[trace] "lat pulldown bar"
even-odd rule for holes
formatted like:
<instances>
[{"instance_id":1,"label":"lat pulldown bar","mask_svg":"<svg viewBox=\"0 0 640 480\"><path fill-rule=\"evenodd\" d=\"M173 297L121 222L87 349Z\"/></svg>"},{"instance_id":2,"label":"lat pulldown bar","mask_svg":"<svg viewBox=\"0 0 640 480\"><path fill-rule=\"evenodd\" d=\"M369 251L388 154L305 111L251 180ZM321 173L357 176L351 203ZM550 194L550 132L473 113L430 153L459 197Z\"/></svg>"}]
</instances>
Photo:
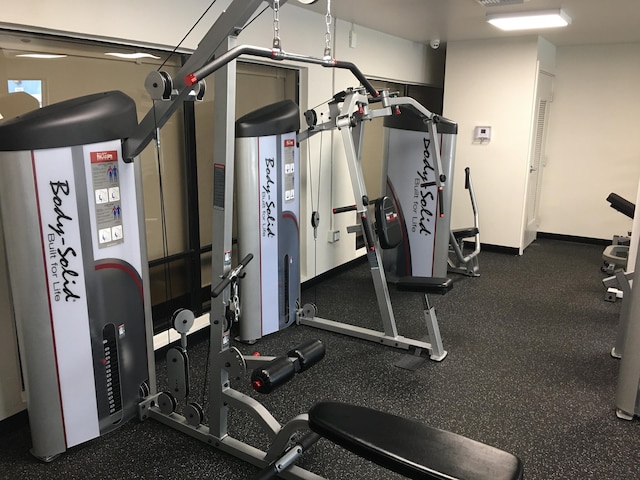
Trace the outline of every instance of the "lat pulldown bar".
<instances>
[{"instance_id":1,"label":"lat pulldown bar","mask_svg":"<svg viewBox=\"0 0 640 480\"><path fill-rule=\"evenodd\" d=\"M325 67L337 68L350 70L352 74L356 77L367 91L374 97L378 97L379 93L366 78L356 65L350 62L340 61L333 59L324 59L298 54L288 53L278 49L259 47L247 45L240 45L229 50L207 64L184 77L184 81L187 86L191 87L218 69L242 55L249 55L278 60L289 60L322 65Z\"/></svg>"}]
</instances>

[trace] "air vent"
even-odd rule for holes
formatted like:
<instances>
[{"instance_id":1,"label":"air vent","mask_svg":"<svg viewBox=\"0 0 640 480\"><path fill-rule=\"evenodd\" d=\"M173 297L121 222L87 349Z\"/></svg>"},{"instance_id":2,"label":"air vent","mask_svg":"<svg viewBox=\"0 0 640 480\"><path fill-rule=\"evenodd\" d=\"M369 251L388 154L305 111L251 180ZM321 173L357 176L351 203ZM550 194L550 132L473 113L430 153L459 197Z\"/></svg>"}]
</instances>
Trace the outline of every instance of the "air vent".
<instances>
[{"instance_id":1,"label":"air vent","mask_svg":"<svg viewBox=\"0 0 640 480\"><path fill-rule=\"evenodd\" d=\"M521 4L529 0L476 0L477 2L486 7L501 6L506 5Z\"/></svg>"}]
</instances>

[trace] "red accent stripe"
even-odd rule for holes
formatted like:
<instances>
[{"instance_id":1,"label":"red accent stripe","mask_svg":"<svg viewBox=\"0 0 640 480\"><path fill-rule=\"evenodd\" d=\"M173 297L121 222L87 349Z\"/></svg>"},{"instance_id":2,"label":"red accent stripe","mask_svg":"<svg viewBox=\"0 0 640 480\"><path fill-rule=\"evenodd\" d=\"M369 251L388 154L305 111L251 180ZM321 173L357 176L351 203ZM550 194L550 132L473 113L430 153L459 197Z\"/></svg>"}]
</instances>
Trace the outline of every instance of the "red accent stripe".
<instances>
[{"instance_id":1,"label":"red accent stripe","mask_svg":"<svg viewBox=\"0 0 640 480\"><path fill-rule=\"evenodd\" d=\"M143 290L143 286L140 278L138 274L134 269L129 267L126 265L118 263L100 263L95 266L95 270L109 269L108 268L120 270L124 272L132 278L136 284L138 288L139 293L144 302Z\"/></svg>"},{"instance_id":2,"label":"red accent stripe","mask_svg":"<svg viewBox=\"0 0 640 480\"><path fill-rule=\"evenodd\" d=\"M262 283L263 276L262 261L262 217L260 194L262 185L261 182L260 164L261 154L261 139L257 138L257 153L258 161L257 163L258 173L257 177L258 181L258 196L257 194L258 202L257 208L258 214L258 234L259 244L258 248L259 262L259 289L257 293L259 297L260 311L259 310L260 326L260 333L261 337L264 330L263 319L263 306Z\"/></svg>"},{"instance_id":3,"label":"red accent stripe","mask_svg":"<svg viewBox=\"0 0 640 480\"><path fill-rule=\"evenodd\" d=\"M291 219L294 223L296 227L296 229L299 235L299 226L298 221L296 217L292 212L286 211L282 214L283 219L284 218L288 218Z\"/></svg>"}]
</instances>

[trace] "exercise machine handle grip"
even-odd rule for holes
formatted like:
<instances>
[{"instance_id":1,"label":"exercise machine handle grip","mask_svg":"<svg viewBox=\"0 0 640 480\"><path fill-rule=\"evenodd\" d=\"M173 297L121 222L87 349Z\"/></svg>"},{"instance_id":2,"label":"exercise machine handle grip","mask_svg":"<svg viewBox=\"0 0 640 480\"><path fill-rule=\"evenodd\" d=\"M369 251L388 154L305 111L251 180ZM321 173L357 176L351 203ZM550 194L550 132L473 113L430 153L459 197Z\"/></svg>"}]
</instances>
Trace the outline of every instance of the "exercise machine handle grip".
<instances>
[{"instance_id":1,"label":"exercise machine handle grip","mask_svg":"<svg viewBox=\"0 0 640 480\"><path fill-rule=\"evenodd\" d=\"M270 49L246 45L239 45L225 52L207 64L192 73L185 75L184 80L185 85L191 87L204 78L235 59L241 55L245 54L278 60L285 60L285 59L310 63L320 64L325 67L345 69L349 70L363 86L374 98L379 96L379 93L367 79L354 63L332 59L321 59L297 54L289 53L276 49Z\"/></svg>"},{"instance_id":2,"label":"exercise machine handle grip","mask_svg":"<svg viewBox=\"0 0 640 480\"><path fill-rule=\"evenodd\" d=\"M363 212L360 217L361 218L361 222L363 229L368 250L373 252L375 250L375 246L374 237L372 232L371 225L365 212Z\"/></svg>"},{"instance_id":3,"label":"exercise machine handle grip","mask_svg":"<svg viewBox=\"0 0 640 480\"><path fill-rule=\"evenodd\" d=\"M469 190L470 174L470 169L471 168L467 167L465 169L465 189L468 190Z\"/></svg>"},{"instance_id":4,"label":"exercise machine handle grip","mask_svg":"<svg viewBox=\"0 0 640 480\"><path fill-rule=\"evenodd\" d=\"M355 211L357 208L356 204L352 205L340 207L333 208L332 211L335 214L343 213L351 211Z\"/></svg>"},{"instance_id":5,"label":"exercise machine handle grip","mask_svg":"<svg viewBox=\"0 0 640 480\"><path fill-rule=\"evenodd\" d=\"M363 86L369 93L372 97L377 98L379 95L379 93L364 75L357 67L356 65L350 62L334 60L333 66L336 68L346 69L350 70L353 75L358 79Z\"/></svg>"},{"instance_id":6,"label":"exercise machine handle grip","mask_svg":"<svg viewBox=\"0 0 640 480\"><path fill-rule=\"evenodd\" d=\"M443 188L439 186L437 191L438 197L438 204L439 214L440 218L444 218L445 214L444 209L444 199Z\"/></svg>"},{"instance_id":7,"label":"exercise machine handle grip","mask_svg":"<svg viewBox=\"0 0 640 480\"><path fill-rule=\"evenodd\" d=\"M288 450L281 456L275 459L253 478L253 480L268 480L275 479L280 473L284 471L296 461L302 454L313 446L321 437L320 435L314 432L309 432L301 438Z\"/></svg>"},{"instance_id":8,"label":"exercise machine handle grip","mask_svg":"<svg viewBox=\"0 0 640 480\"><path fill-rule=\"evenodd\" d=\"M253 254L249 253L242 259L236 267L223 276L221 282L212 289L212 297L215 298L221 294L224 290L232 281L236 280L241 272L253 258Z\"/></svg>"}]
</instances>

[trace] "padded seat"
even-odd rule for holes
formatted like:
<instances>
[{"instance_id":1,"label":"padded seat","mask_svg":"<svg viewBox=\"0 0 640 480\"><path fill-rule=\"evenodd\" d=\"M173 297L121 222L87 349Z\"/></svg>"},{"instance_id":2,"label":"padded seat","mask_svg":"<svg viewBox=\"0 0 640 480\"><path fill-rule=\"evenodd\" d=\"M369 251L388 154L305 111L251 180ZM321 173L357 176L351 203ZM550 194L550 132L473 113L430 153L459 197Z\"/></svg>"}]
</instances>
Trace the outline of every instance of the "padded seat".
<instances>
[{"instance_id":1,"label":"padded seat","mask_svg":"<svg viewBox=\"0 0 640 480\"><path fill-rule=\"evenodd\" d=\"M479 234L479 229L476 227L472 227L466 228L455 229L451 231L457 241L468 238L474 237Z\"/></svg>"},{"instance_id":2,"label":"padded seat","mask_svg":"<svg viewBox=\"0 0 640 480\"><path fill-rule=\"evenodd\" d=\"M635 204L618 195L614 193L610 193L606 199L610 204L611 207L630 218L634 219L633 218L635 214Z\"/></svg>"},{"instance_id":3,"label":"padded seat","mask_svg":"<svg viewBox=\"0 0 640 480\"><path fill-rule=\"evenodd\" d=\"M522 464L518 457L496 448L454 433L430 427L415 421L364 407L327 401L315 404L309 412L309 425L311 430L346 449L383 467L412 479L431 480L517 480L522 478L523 472Z\"/></svg>"},{"instance_id":4,"label":"padded seat","mask_svg":"<svg viewBox=\"0 0 640 480\"><path fill-rule=\"evenodd\" d=\"M453 286L453 282L451 278L431 277L408 276L406 277L401 277L396 283L396 288L401 291L410 291L426 293L446 294Z\"/></svg>"}]
</instances>

